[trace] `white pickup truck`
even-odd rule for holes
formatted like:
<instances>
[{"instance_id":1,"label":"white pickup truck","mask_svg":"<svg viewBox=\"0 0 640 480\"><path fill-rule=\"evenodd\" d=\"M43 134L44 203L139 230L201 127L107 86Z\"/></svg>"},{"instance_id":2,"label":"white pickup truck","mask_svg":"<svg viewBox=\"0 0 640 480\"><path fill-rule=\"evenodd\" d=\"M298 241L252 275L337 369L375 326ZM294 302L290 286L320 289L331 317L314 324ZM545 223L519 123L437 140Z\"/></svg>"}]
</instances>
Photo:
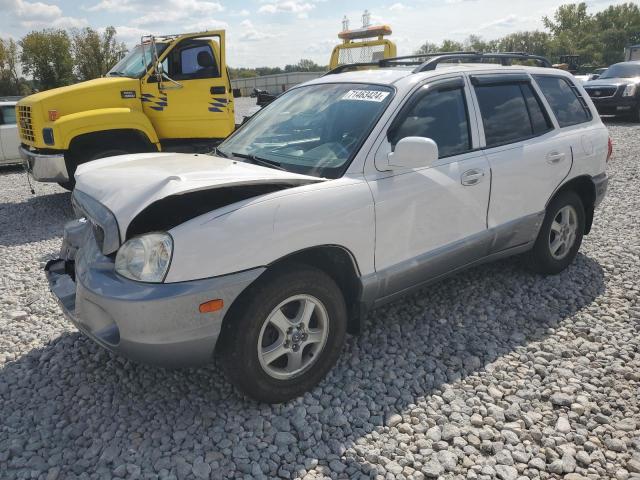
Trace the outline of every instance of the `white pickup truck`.
<instances>
[{"instance_id":1,"label":"white pickup truck","mask_svg":"<svg viewBox=\"0 0 640 480\"><path fill-rule=\"evenodd\" d=\"M15 109L16 101L12 99L8 99L0 97L0 165L16 164L21 162L21 158L19 152L19 139L16 121L16 114Z\"/></svg>"},{"instance_id":2,"label":"white pickup truck","mask_svg":"<svg viewBox=\"0 0 640 480\"><path fill-rule=\"evenodd\" d=\"M572 263L607 187L606 163L611 153L611 140L588 95L569 73L549 68L509 66L481 63L498 56L471 55L381 61L379 68L353 71L345 67L288 91L252 118L218 147L214 156L162 153L135 154L98 160L78 167L73 201L80 219L66 226L61 256L46 266L50 287L75 325L102 346L136 360L170 367L208 363L216 353L229 380L241 391L261 401L280 402L301 395L322 379L338 359L346 333L361 330L366 311L450 274L498 258L523 253L534 271L556 275Z\"/></svg>"}]
</instances>

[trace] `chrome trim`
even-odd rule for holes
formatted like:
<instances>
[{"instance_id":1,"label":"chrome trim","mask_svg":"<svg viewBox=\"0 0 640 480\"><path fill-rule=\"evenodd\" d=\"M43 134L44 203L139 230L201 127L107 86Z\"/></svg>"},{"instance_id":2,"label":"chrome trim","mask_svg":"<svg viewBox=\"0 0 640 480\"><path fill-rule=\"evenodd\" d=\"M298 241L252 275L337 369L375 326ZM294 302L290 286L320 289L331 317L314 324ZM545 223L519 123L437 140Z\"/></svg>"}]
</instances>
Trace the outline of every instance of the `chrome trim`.
<instances>
[{"instance_id":1,"label":"chrome trim","mask_svg":"<svg viewBox=\"0 0 640 480\"><path fill-rule=\"evenodd\" d=\"M106 255L116 252L120 246L121 242L119 229L116 217L108 208L88 195L75 188L72 195L72 204L77 215L86 217L94 227L99 227L102 231L103 240L99 246L101 251Z\"/></svg>"},{"instance_id":2,"label":"chrome trim","mask_svg":"<svg viewBox=\"0 0 640 480\"><path fill-rule=\"evenodd\" d=\"M36 181L43 182L54 182L65 183L69 181L69 178L63 154L42 154L28 150L20 145L19 152L23 160L23 164L25 168L32 176Z\"/></svg>"}]
</instances>

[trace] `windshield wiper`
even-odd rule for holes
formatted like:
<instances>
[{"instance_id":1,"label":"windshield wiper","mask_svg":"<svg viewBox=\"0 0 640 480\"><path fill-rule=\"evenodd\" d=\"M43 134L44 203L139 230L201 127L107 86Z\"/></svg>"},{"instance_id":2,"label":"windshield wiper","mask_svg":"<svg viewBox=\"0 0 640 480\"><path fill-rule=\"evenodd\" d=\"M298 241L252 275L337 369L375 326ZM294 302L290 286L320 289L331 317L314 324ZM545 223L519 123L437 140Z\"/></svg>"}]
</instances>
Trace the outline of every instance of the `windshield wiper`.
<instances>
[{"instance_id":1,"label":"windshield wiper","mask_svg":"<svg viewBox=\"0 0 640 480\"><path fill-rule=\"evenodd\" d=\"M250 160L255 164L261 165L266 167L286 171L286 169L282 167L279 163L261 158L254 155L232 152L233 156L241 158Z\"/></svg>"},{"instance_id":2,"label":"windshield wiper","mask_svg":"<svg viewBox=\"0 0 640 480\"><path fill-rule=\"evenodd\" d=\"M109 76L124 76L126 75L122 72L117 71L107 72L108 77Z\"/></svg>"}]
</instances>

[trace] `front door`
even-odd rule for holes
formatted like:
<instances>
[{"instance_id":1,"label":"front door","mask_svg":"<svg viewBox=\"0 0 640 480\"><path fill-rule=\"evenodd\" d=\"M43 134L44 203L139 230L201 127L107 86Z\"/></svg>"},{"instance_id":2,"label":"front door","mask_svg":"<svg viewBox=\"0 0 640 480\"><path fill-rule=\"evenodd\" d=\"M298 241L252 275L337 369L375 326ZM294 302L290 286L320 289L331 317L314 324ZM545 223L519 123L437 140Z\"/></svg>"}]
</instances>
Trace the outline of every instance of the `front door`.
<instances>
[{"instance_id":1,"label":"front door","mask_svg":"<svg viewBox=\"0 0 640 480\"><path fill-rule=\"evenodd\" d=\"M224 60L224 36L214 38L189 38L181 41L161 58L163 71L166 75L160 83L154 72L142 79L142 100L145 113L149 117L161 140L174 139L222 139L234 131L235 123L233 98Z\"/></svg>"},{"instance_id":2,"label":"front door","mask_svg":"<svg viewBox=\"0 0 640 480\"><path fill-rule=\"evenodd\" d=\"M477 133L469 120L468 93L462 78L454 78L424 87L409 100L389 129L387 137L376 153L376 159L386 156L400 139L409 136L429 137L435 141L439 150L439 158L433 166L403 171L381 172L368 177L375 204L376 226L375 268L382 281L380 295L385 296L398 292L483 257L488 249L486 219L491 179L490 170L485 156L474 149Z\"/></svg>"}]
</instances>

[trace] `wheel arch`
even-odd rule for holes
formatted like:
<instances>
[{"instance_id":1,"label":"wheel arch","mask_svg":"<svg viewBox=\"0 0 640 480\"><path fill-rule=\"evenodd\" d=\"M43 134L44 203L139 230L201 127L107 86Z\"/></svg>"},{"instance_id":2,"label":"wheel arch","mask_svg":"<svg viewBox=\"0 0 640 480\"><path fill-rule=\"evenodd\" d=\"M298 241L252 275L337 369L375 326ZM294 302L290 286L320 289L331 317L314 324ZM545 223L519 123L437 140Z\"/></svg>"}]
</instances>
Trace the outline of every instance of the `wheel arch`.
<instances>
[{"instance_id":1,"label":"wheel arch","mask_svg":"<svg viewBox=\"0 0 640 480\"><path fill-rule=\"evenodd\" d=\"M585 211L585 235L590 232L593 221L596 197L596 188L592 178L588 175L580 175L569 180L561 185L550 198L545 206L545 209L553 199L563 192L568 191L574 191L581 198Z\"/></svg>"},{"instance_id":2,"label":"wheel arch","mask_svg":"<svg viewBox=\"0 0 640 480\"><path fill-rule=\"evenodd\" d=\"M288 254L268 264L266 270L251 285L261 281L265 274L280 268L284 268L289 265L308 265L324 272L334 280L343 294L347 308L348 318L347 331L351 334L356 334L360 332L362 316L365 314L360 301L362 291L361 276L356 258L350 250L342 246L329 244L310 247ZM242 298L245 293L250 294L250 285L243 292L233 303L231 307L227 312L223 321L223 329L228 317L233 315L233 311L243 303Z\"/></svg>"},{"instance_id":3,"label":"wheel arch","mask_svg":"<svg viewBox=\"0 0 640 480\"><path fill-rule=\"evenodd\" d=\"M157 151L157 147L144 131L131 128L125 129L109 129L86 133L78 135L71 139L68 150L69 154L73 155L81 149L94 149L101 146L107 147L111 147L115 144L120 146L125 145L131 145L137 148L149 151Z\"/></svg>"}]
</instances>

